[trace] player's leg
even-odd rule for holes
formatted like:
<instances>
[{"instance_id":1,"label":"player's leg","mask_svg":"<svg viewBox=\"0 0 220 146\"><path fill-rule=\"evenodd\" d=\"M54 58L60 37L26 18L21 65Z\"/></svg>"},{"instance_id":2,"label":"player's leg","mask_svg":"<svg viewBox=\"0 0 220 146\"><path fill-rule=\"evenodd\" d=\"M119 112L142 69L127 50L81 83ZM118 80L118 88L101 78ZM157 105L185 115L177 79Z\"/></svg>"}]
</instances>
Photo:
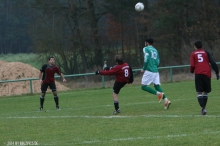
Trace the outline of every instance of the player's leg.
<instances>
[{"instance_id":1,"label":"player's leg","mask_svg":"<svg viewBox=\"0 0 220 146\"><path fill-rule=\"evenodd\" d=\"M115 110L113 114L115 114L120 113L119 105L118 94L117 94L113 92L113 98L114 106Z\"/></svg>"},{"instance_id":2,"label":"player's leg","mask_svg":"<svg viewBox=\"0 0 220 146\"><path fill-rule=\"evenodd\" d=\"M205 92L203 92L203 99L204 105L202 113L204 115L207 113L206 108L207 103L208 99L208 93L212 92L211 91L211 79L206 76L204 76L205 90Z\"/></svg>"},{"instance_id":3,"label":"player's leg","mask_svg":"<svg viewBox=\"0 0 220 146\"><path fill-rule=\"evenodd\" d=\"M155 76L153 81L152 82L154 83L154 87L156 90L157 91L161 93L162 93L162 98L160 95L159 99L160 98L159 100L163 100L162 99L165 101L169 100L167 99L165 94L163 90L160 85L162 85L160 83L160 79L159 72L154 74L156 75Z\"/></svg>"},{"instance_id":4,"label":"player's leg","mask_svg":"<svg viewBox=\"0 0 220 146\"><path fill-rule=\"evenodd\" d=\"M208 99L208 94L209 93L205 92L203 94L204 107L205 109Z\"/></svg>"},{"instance_id":5,"label":"player's leg","mask_svg":"<svg viewBox=\"0 0 220 146\"><path fill-rule=\"evenodd\" d=\"M205 108L204 109L205 105L203 98L204 84L204 75L195 75L195 84L197 95L198 102L202 110L201 114L203 114L203 111Z\"/></svg>"},{"instance_id":6,"label":"player's leg","mask_svg":"<svg viewBox=\"0 0 220 146\"><path fill-rule=\"evenodd\" d=\"M120 113L119 102L118 95L121 89L126 83L120 83L115 81L113 88L113 99L115 110L113 113L113 114L117 114Z\"/></svg>"},{"instance_id":7,"label":"player's leg","mask_svg":"<svg viewBox=\"0 0 220 146\"><path fill-rule=\"evenodd\" d=\"M145 91L158 96L159 99L159 95L161 99L162 97L162 92L157 91L153 89L150 87L149 86L154 80L154 79L156 75L157 74L147 71L145 71L142 78L142 83L141 81L142 86L141 89Z\"/></svg>"},{"instance_id":8,"label":"player's leg","mask_svg":"<svg viewBox=\"0 0 220 146\"><path fill-rule=\"evenodd\" d=\"M197 92L197 98L202 111L201 112L202 115L205 110L205 105L202 92ZM206 112L205 111L205 113L206 113Z\"/></svg>"},{"instance_id":9,"label":"player's leg","mask_svg":"<svg viewBox=\"0 0 220 146\"><path fill-rule=\"evenodd\" d=\"M204 115L207 113L206 108L207 103L208 99L208 93L206 92L203 93L203 97L204 107L202 113Z\"/></svg>"},{"instance_id":10,"label":"player's leg","mask_svg":"<svg viewBox=\"0 0 220 146\"><path fill-rule=\"evenodd\" d=\"M170 99L169 101L165 94L163 90L160 85L160 80L159 71L158 74L157 72L153 81L154 85L154 87L158 92L163 93L158 96L159 104L163 98L164 101L164 108L167 109L168 109L171 104L171 103Z\"/></svg>"},{"instance_id":11,"label":"player's leg","mask_svg":"<svg viewBox=\"0 0 220 146\"><path fill-rule=\"evenodd\" d=\"M53 82L54 83L50 83L50 88L52 91L54 98L54 99L56 105L56 109L60 109L59 104L59 99L57 93L56 84Z\"/></svg>"},{"instance_id":12,"label":"player's leg","mask_svg":"<svg viewBox=\"0 0 220 146\"><path fill-rule=\"evenodd\" d=\"M45 96L48 86L47 84L41 84L41 90L40 103L40 110L43 110L43 106L45 98Z\"/></svg>"},{"instance_id":13,"label":"player's leg","mask_svg":"<svg viewBox=\"0 0 220 146\"><path fill-rule=\"evenodd\" d=\"M168 109L171 104L171 102L166 96L164 92L159 84L155 85L157 84L154 84L155 89L161 93L162 93L162 96L158 96L159 104L163 98L164 102L164 108L167 109Z\"/></svg>"}]
</instances>

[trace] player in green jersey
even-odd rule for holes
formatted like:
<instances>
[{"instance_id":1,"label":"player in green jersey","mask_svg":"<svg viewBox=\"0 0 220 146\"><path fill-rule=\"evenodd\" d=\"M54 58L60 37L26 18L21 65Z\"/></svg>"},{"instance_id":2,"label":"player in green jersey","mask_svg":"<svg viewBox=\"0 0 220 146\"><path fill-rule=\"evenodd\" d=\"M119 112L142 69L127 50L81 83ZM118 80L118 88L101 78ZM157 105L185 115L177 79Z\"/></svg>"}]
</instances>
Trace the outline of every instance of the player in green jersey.
<instances>
[{"instance_id":1,"label":"player in green jersey","mask_svg":"<svg viewBox=\"0 0 220 146\"><path fill-rule=\"evenodd\" d=\"M147 38L145 41L145 47L143 48L144 58L144 62L143 69L140 71L143 73L142 82L142 90L146 91L150 93L158 96L159 104L163 98L164 101L164 105L165 109L168 109L171 103L168 99L164 93L164 92L160 86L160 78L158 70L158 67L160 63L160 60L158 52L153 46L153 39L151 38ZM148 86L153 82L155 90Z\"/></svg>"}]
</instances>

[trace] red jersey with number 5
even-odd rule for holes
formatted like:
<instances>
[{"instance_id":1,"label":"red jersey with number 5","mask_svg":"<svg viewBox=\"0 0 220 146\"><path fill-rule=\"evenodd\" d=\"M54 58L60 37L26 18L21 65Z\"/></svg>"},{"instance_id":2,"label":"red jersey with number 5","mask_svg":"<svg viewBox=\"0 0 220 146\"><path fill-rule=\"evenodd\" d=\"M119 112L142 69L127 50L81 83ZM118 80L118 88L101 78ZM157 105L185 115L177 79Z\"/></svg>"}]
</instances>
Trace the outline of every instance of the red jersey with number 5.
<instances>
[{"instance_id":1,"label":"red jersey with number 5","mask_svg":"<svg viewBox=\"0 0 220 146\"><path fill-rule=\"evenodd\" d=\"M190 58L190 72L196 74L202 74L208 76L210 79L211 77L211 69L210 64L209 57L205 50L203 49L198 49L191 53Z\"/></svg>"},{"instance_id":2,"label":"red jersey with number 5","mask_svg":"<svg viewBox=\"0 0 220 146\"><path fill-rule=\"evenodd\" d=\"M131 72L130 74L130 68L128 64L126 63L122 63L124 64L118 64L113 67L109 70L101 70L100 73L102 75L115 75L116 77L116 82L124 82L129 83L130 76Z\"/></svg>"}]
</instances>

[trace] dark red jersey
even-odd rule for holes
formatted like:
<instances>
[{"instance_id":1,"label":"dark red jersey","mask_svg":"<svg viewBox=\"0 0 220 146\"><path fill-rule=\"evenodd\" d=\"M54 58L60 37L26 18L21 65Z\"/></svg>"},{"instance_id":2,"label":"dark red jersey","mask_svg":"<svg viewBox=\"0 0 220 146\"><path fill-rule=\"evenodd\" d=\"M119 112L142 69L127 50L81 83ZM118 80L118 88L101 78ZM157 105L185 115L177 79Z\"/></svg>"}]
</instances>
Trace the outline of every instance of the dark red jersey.
<instances>
[{"instance_id":1,"label":"dark red jersey","mask_svg":"<svg viewBox=\"0 0 220 146\"><path fill-rule=\"evenodd\" d=\"M122 63L124 64L118 64L113 67L109 70L101 70L100 73L102 75L115 75L116 77L116 82L124 82L129 83L130 75L131 77L131 72L130 72L131 70L128 64L126 63Z\"/></svg>"},{"instance_id":2,"label":"dark red jersey","mask_svg":"<svg viewBox=\"0 0 220 146\"><path fill-rule=\"evenodd\" d=\"M206 51L203 49L198 49L191 53L190 58L190 72L196 74L202 74L208 76L210 79L211 77L211 67L212 65L213 70L217 73L219 72L217 67L216 63L215 63L213 58L208 51ZM211 66L210 65L211 63Z\"/></svg>"},{"instance_id":3,"label":"dark red jersey","mask_svg":"<svg viewBox=\"0 0 220 146\"><path fill-rule=\"evenodd\" d=\"M43 79L43 83L48 83L55 82L54 76L56 72L59 76L61 73L61 71L58 66L54 65L55 66L51 66L48 64L44 64L41 68L40 70L43 74L42 81Z\"/></svg>"}]
</instances>

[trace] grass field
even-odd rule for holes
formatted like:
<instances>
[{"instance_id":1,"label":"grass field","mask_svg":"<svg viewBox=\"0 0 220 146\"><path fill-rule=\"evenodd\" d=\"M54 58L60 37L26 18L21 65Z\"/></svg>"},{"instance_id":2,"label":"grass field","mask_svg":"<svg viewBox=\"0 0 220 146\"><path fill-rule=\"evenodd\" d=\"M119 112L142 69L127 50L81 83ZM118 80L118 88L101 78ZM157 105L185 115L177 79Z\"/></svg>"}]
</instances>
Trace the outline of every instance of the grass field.
<instances>
[{"instance_id":1,"label":"grass field","mask_svg":"<svg viewBox=\"0 0 220 146\"><path fill-rule=\"evenodd\" d=\"M126 85L120 92L119 98L121 113L118 115L112 115L113 111L112 92L112 88L87 90L79 90L59 93L60 103L61 110L56 110L52 95L49 92L46 96L44 110L43 112L38 111L39 105L39 95L30 95L11 97L0 97L0 145L21 145L28 144L47 145L55 145L64 146L77 145L100 146L106 145L110 146L114 146L118 145L123 146L149 146L175 146L179 145L184 146L220 146L220 116L219 81L212 79L213 92L209 95L209 100L207 106L207 116L200 115L200 108L197 101L193 81L189 81L174 83L164 83L162 86L172 103L169 110L164 110L163 103L158 104L157 97L141 90L139 86Z\"/></svg>"}]
</instances>

